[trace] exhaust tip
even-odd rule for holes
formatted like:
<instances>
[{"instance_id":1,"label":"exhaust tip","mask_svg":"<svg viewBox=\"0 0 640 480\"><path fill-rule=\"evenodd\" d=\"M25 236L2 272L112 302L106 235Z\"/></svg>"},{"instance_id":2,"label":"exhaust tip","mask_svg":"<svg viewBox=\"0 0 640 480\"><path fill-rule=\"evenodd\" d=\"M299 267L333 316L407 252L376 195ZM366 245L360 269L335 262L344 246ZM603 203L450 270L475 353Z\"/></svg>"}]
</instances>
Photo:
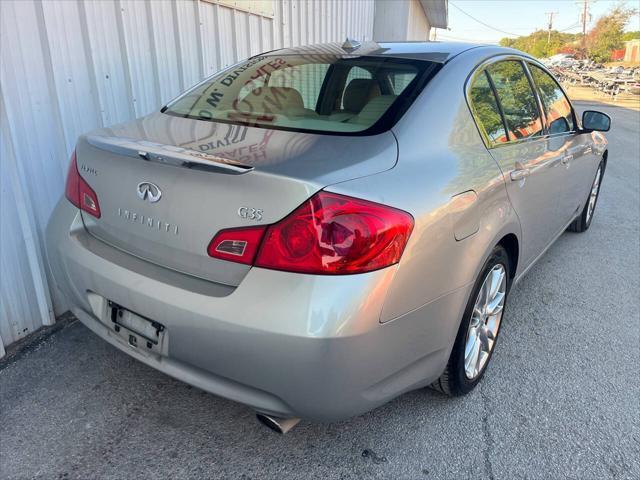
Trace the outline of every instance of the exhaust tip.
<instances>
[{"instance_id":1,"label":"exhaust tip","mask_svg":"<svg viewBox=\"0 0 640 480\"><path fill-rule=\"evenodd\" d=\"M291 430L294 426L298 424L300 420L299 418L283 418L266 415L267 414L257 413L256 416L257 420L268 428L280 434L284 434Z\"/></svg>"}]
</instances>

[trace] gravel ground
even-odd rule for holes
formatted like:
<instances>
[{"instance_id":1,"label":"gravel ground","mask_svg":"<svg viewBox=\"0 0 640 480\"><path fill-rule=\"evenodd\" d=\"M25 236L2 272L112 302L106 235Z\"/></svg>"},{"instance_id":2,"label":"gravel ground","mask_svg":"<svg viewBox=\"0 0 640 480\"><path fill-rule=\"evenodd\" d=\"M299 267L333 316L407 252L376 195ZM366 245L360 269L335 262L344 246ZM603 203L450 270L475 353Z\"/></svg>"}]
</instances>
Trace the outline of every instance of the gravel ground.
<instances>
[{"instance_id":1,"label":"gravel ground","mask_svg":"<svg viewBox=\"0 0 640 480\"><path fill-rule=\"evenodd\" d=\"M614 118L614 128L610 133L610 159L593 225L587 234L564 234L513 292L496 353L482 385L465 398L448 399L427 389L409 393L374 411L348 421L328 425L303 422L285 436L279 436L259 425L250 409L197 390L146 367L105 343L76 321L0 366L0 478L226 478L243 479L292 478L308 479L379 478L408 479L519 478L542 479L640 478L640 333L639 320L640 112L618 107L599 106Z\"/></svg>"}]
</instances>

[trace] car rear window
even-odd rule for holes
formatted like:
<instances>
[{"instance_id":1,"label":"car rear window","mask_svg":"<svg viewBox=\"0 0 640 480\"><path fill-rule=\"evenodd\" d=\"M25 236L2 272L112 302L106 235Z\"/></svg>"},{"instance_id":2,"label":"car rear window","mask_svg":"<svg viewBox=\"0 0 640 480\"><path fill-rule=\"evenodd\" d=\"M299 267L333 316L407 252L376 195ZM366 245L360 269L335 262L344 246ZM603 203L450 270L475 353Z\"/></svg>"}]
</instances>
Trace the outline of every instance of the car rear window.
<instances>
[{"instance_id":1,"label":"car rear window","mask_svg":"<svg viewBox=\"0 0 640 480\"><path fill-rule=\"evenodd\" d=\"M274 129L348 135L361 135L381 133L394 125L439 68L439 63L406 59L356 56L312 55L268 55L251 58L208 79L162 109L165 114L208 121L239 124Z\"/></svg>"}]
</instances>

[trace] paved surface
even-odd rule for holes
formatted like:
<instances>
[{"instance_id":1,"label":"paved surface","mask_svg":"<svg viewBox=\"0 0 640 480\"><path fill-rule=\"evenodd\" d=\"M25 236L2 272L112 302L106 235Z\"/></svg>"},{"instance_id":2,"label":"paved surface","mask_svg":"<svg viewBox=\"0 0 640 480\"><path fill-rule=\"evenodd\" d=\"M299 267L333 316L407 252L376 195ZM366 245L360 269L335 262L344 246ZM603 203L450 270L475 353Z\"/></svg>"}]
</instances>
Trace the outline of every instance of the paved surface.
<instances>
[{"instance_id":1,"label":"paved surface","mask_svg":"<svg viewBox=\"0 0 640 480\"><path fill-rule=\"evenodd\" d=\"M286 436L277 436L254 421L253 412L246 407L206 394L148 368L106 344L77 322L32 348L0 370L0 478L232 478L236 479L297 478L304 479L379 478L408 479L518 478L561 479L640 478L640 419L639 232L640 113L614 107L601 107L613 116L616 128L610 133L610 160L594 222L588 234L564 234L513 292L496 354L482 385L466 398L448 399L428 390L409 393L379 409L349 421L328 425L303 422Z\"/></svg>"}]
</instances>

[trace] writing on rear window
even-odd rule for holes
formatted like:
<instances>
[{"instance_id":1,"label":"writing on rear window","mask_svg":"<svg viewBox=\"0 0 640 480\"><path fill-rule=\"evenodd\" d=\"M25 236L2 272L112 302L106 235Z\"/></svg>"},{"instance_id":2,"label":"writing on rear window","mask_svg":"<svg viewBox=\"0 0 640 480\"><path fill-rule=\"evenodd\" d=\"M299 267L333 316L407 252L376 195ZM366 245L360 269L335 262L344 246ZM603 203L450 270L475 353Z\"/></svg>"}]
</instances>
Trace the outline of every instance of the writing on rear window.
<instances>
[{"instance_id":1,"label":"writing on rear window","mask_svg":"<svg viewBox=\"0 0 640 480\"><path fill-rule=\"evenodd\" d=\"M163 110L167 114L194 119L283 130L341 133L347 134L368 131L372 134L387 130L409 106L412 101L397 101L401 99L413 98L424 84L421 80L437 69L432 62L382 57L323 55L297 55L258 56L226 70L195 87Z\"/></svg>"}]
</instances>

